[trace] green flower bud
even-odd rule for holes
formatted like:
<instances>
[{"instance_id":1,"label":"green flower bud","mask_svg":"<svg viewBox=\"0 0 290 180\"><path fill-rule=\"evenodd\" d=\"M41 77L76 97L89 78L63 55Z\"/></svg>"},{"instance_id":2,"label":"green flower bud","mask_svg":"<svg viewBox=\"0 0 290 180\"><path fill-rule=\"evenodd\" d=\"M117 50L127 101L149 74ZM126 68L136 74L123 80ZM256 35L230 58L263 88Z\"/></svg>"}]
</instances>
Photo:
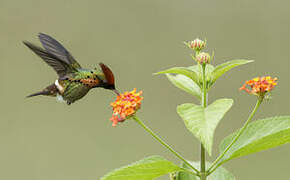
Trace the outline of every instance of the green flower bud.
<instances>
[{"instance_id":1,"label":"green flower bud","mask_svg":"<svg viewBox=\"0 0 290 180\"><path fill-rule=\"evenodd\" d=\"M197 38L198 39L193 40L195 41L190 41L186 43L188 47L196 51L200 51L205 47L206 43L206 42L201 40Z\"/></svg>"},{"instance_id":2,"label":"green flower bud","mask_svg":"<svg viewBox=\"0 0 290 180\"><path fill-rule=\"evenodd\" d=\"M209 64L210 62L210 55L208 53L203 52L199 53L196 57L196 61L201 64Z\"/></svg>"}]
</instances>

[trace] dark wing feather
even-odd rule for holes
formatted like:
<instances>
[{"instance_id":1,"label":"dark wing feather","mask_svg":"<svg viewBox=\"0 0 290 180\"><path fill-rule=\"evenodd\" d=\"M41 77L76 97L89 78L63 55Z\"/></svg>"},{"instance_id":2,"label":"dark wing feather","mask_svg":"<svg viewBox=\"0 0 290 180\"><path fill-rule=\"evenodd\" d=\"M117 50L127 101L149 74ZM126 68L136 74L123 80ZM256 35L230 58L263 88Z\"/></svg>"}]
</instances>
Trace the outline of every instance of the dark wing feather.
<instances>
[{"instance_id":1,"label":"dark wing feather","mask_svg":"<svg viewBox=\"0 0 290 180\"><path fill-rule=\"evenodd\" d=\"M42 58L45 62L55 70L60 77L64 76L68 73L71 73L76 71L77 70L73 69L68 65L53 55L47 52L41 48L32 44L32 43L24 41L23 43L29 48L36 54Z\"/></svg>"},{"instance_id":2,"label":"dark wing feather","mask_svg":"<svg viewBox=\"0 0 290 180\"><path fill-rule=\"evenodd\" d=\"M75 68L81 68L80 64L76 61L73 57L60 43L50 36L42 33L39 33L39 38L42 44L46 51L54 55L60 59L61 60Z\"/></svg>"}]
</instances>

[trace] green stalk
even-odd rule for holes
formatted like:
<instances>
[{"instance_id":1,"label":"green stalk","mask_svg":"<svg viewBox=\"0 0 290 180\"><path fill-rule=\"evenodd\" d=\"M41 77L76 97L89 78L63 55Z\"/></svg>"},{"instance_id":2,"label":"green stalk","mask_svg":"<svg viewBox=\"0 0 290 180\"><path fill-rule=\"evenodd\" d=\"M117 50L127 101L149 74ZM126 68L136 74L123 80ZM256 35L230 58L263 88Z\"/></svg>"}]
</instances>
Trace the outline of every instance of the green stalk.
<instances>
[{"instance_id":1,"label":"green stalk","mask_svg":"<svg viewBox=\"0 0 290 180\"><path fill-rule=\"evenodd\" d=\"M264 98L264 96L259 96L259 97L253 110L247 120L243 126L232 141L218 158L215 160L207 171L208 173L208 175L215 171L222 163L219 163L219 162L229 150L234 144L238 139L247 127L250 122L254 116L258 109ZM218 163L220 164L217 164Z\"/></svg>"},{"instance_id":2,"label":"green stalk","mask_svg":"<svg viewBox=\"0 0 290 180\"><path fill-rule=\"evenodd\" d=\"M154 138L165 147L171 152L178 158L191 168L191 169L195 171L197 173L191 172L196 176L200 176L199 173L199 171L194 167L177 152L169 145L165 142L156 134L148 127L147 127L135 114L132 118L144 129Z\"/></svg>"},{"instance_id":3,"label":"green stalk","mask_svg":"<svg viewBox=\"0 0 290 180\"><path fill-rule=\"evenodd\" d=\"M205 149L202 143L201 143L200 147L201 152L200 169L200 176L201 174L200 179L202 180L206 180L207 175L206 168L206 162L205 158L206 152L205 154ZM206 64L202 64L203 81L203 90L202 101L202 105L205 109L207 106L207 92L206 75Z\"/></svg>"}]
</instances>

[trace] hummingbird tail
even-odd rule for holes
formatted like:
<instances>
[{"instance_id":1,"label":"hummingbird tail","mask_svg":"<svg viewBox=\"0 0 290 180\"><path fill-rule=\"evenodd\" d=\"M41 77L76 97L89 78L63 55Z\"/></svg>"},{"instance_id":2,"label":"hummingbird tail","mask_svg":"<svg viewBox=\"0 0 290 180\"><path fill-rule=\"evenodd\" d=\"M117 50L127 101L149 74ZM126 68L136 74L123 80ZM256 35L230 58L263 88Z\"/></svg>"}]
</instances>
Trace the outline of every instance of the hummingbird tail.
<instances>
[{"instance_id":1,"label":"hummingbird tail","mask_svg":"<svg viewBox=\"0 0 290 180\"><path fill-rule=\"evenodd\" d=\"M53 84L47 87L43 90L39 92L37 92L27 96L27 98L36 96L40 95L51 96L56 96L58 92L58 90L55 84Z\"/></svg>"},{"instance_id":2,"label":"hummingbird tail","mask_svg":"<svg viewBox=\"0 0 290 180\"><path fill-rule=\"evenodd\" d=\"M48 92L42 91L40 92L34 93L27 96L26 95L27 98L36 96L41 95L49 95Z\"/></svg>"}]
</instances>

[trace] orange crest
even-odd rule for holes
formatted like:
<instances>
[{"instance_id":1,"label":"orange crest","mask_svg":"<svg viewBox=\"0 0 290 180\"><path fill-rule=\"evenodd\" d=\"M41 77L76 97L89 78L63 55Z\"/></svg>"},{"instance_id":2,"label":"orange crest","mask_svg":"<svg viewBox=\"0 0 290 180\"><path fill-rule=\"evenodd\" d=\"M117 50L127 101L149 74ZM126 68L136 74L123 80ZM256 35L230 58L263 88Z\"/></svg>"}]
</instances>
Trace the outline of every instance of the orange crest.
<instances>
[{"instance_id":1,"label":"orange crest","mask_svg":"<svg viewBox=\"0 0 290 180\"><path fill-rule=\"evenodd\" d=\"M109 67L102 63L99 64L105 76L105 80L106 79L108 84L114 86L115 86L114 74L113 73Z\"/></svg>"}]
</instances>

